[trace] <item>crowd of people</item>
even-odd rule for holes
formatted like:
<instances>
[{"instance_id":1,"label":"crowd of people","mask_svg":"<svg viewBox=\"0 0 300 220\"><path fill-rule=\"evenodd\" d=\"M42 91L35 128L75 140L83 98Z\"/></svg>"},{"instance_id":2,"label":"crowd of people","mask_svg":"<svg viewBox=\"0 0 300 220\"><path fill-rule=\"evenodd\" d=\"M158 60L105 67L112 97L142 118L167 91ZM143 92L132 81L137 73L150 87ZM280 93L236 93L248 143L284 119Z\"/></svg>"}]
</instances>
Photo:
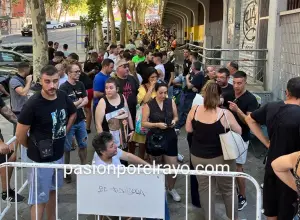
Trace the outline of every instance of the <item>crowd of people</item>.
<instances>
[{"instance_id":1,"label":"crowd of people","mask_svg":"<svg viewBox=\"0 0 300 220\"><path fill-rule=\"evenodd\" d=\"M10 84L11 111L0 98L1 114L14 124L14 131L19 145L26 149L27 157L26 162L39 163L72 164L71 151L78 149L78 156L82 165L90 163L87 150L88 142L92 144L94 151L91 159L98 165L107 165L150 164L154 161L158 164L166 164L177 167L184 157L179 153L178 138L181 129L185 127L190 153L190 168L193 169L199 165L228 165L231 171L243 172L243 167L247 165L247 151L242 152L236 159L225 160L220 136L230 130L240 135L247 150L249 145L250 131L269 149L265 173L263 192L264 213L270 220L277 219L282 220L293 219L297 210L297 191L299 192L299 177L300 173L297 169L299 162L300 132L300 77L293 78L288 83L286 92L287 100L267 104L261 107L259 98L246 89L247 74L239 69L238 63L230 61L226 67L204 66L198 59L198 54L187 49L183 50L183 73L176 74L174 64L168 51L174 51L176 47L175 37L169 32L163 31L158 24L151 25L140 45L136 47L133 40L128 46L111 44L97 52L89 52L89 58L81 65L78 54L69 52L67 43L63 45L63 50L59 50L59 43L49 42L49 64L42 68L40 75L40 89L28 98L32 85L32 77L28 63L19 63L18 74L11 79ZM228 218L234 216L238 219L237 211L242 211L247 204L247 195L245 179L237 178L237 195L236 204L232 204L232 179L224 177L190 176L190 190L193 205L204 210L205 219L215 219L215 197L217 190L221 193ZM58 182L56 186L54 169L32 168L28 177L29 189L29 203L31 207L31 219L41 219L47 210L48 219L55 219L55 189L63 186L63 170L57 171ZM24 201L24 197L16 193L9 185L12 172L10 167L7 171L1 168L2 199L17 202ZM181 197L176 189L176 178L169 174L167 178L166 191L174 201L181 202ZM16 154L10 146L6 146L2 136L0 145L1 161L5 162L6 153L9 161L16 161ZM161 34L171 43L164 51L157 47L155 36ZM72 182L72 174L68 174L65 179L66 184ZM166 201L166 219L170 219L167 200ZM262 124L267 127L268 135L262 132ZM91 133L93 123L97 134ZM209 214L210 206L208 202L210 195L212 207ZM288 171L294 169L294 174Z\"/></svg>"}]
</instances>

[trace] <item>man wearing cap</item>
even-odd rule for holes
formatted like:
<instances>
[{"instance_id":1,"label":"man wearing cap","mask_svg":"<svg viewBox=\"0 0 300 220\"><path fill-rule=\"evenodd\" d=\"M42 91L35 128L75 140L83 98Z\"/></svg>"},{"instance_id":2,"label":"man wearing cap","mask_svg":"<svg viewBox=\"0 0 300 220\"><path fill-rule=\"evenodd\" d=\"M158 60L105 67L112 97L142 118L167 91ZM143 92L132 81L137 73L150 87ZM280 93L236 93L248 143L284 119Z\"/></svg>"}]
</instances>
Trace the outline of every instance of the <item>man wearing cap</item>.
<instances>
[{"instance_id":1,"label":"man wearing cap","mask_svg":"<svg viewBox=\"0 0 300 220\"><path fill-rule=\"evenodd\" d=\"M119 93L124 95L127 101L132 118L135 119L136 113L137 97L139 85L135 78L133 76L129 75L129 65L127 61L123 59L118 61L115 65L116 73L113 77L117 80L119 87Z\"/></svg>"},{"instance_id":2,"label":"man wearing cap","mask_svg":"<svg viewBox=\"0 0 300 220\"><path fill-rule=\"evenodd\" d=\"M49 61L49 65L53 65L54 66L60 63L64 60L64 53L61 51L57 51L54 53L54 57L53 59Z\"/></svg>"}]
</instances>

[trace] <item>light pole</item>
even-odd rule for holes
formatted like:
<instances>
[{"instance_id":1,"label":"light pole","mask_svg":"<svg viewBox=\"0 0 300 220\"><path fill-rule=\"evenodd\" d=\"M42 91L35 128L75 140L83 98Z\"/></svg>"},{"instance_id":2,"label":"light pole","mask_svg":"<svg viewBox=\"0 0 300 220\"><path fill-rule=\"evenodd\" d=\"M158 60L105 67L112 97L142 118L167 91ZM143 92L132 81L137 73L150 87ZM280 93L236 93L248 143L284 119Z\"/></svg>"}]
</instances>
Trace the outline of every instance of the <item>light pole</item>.
<instances>
[{"instance_id":1,"label":"light pole","mask_svg":"<svg viewBox=\"0 0 300 220\"><path fill-rule=\"evenodd\" d=\"M107 42L109 43L110 42L109 38L110 34L110 30L109 19L109 13L110 15L109 10L109 5L111 2L110 1L112 0L106 0L107 6Z\"/></svg>"}]
</instances>

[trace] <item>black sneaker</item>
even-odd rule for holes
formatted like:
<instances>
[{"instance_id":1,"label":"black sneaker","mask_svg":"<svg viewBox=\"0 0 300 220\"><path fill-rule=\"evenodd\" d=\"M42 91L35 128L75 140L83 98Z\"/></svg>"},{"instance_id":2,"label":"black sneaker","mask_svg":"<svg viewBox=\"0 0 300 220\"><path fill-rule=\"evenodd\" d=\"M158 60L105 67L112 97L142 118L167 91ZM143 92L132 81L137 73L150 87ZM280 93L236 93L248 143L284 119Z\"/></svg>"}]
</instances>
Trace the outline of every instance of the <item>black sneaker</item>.
<instances>
[{"instance_id":1,"label":"black sneaker","mask_svg":"<svg viewBox=\"0 0 300 220\"><path fill-rule=\"evenodd\" d=\"M11 203L15 203L15 202L19 203L24 201L25 199L26 198L18 194L17 195L17 201L15 201L15 196L16 192L12 189L9 190L9 194L7 197L7 192L2 192L2 200L5 201L10 201Z\"/></svg>"},{"instance_id":2,"label":"black sneaker","mask_svg":"<svg viewBox=\"0 0 300 220\"><path fill-rule=\"evenodd\" d=\"M247 204L247 202L246 197L245 199L242 195L238 195L238 211L244 210L243 209Z\"/></svg>"},{"instance_id":3,"label":"black sneaker","mask_svg":"<svg viewBox=\"0 0 300 220\"><path fill-rule=\"evenodd\" d=\"M65 179L66 181L66 183L71 183L72 180L71 175L72 174L67 174Z\"/></svg>"}]
</instances>

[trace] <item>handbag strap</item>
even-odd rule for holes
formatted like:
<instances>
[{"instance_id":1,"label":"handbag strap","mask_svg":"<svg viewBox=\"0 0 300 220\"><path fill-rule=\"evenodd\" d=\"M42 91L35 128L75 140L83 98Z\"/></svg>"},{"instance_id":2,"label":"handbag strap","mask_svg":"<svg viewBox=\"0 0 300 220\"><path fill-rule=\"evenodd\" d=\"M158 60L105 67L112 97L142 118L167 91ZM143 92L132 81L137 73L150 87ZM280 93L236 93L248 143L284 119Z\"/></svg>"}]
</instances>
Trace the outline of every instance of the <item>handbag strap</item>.
<instances>
[{"instance_id":1,"label":"handbag strap","mask_svg":"<svg viewBox=\"0 0 300 220\"><path fill-rule=\"evenodd\" d=\"M230 129L231 132L233 130L231 128L228 120L224 109L222 110L227 124L229 129ZM225 134L226 132L226 127L224 126Z\"/></svg>"}]
</instances>

